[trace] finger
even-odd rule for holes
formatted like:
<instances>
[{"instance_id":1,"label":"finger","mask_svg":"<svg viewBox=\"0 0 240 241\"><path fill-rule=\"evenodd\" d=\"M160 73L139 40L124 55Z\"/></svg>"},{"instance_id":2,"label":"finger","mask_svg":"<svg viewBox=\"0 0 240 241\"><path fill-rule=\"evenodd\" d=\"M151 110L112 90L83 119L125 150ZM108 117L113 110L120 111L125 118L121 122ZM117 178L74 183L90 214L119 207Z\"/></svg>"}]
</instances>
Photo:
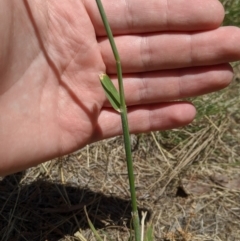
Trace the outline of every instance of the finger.
<instances>
[{"instance_id":1,"label":"finger","mask_svg":"<svg viewBox=\"0 0 240 241\"><path fill-rule=\"evenodd\" d=\"M147 1L143 0L124 0L116 1L102 0L110 25L114 34L118 34L152 32L170 30L175 30L179 31L182 30L186 31L212 29L220 26L224 16L224 10L220 2L216 0L170 0L172 1L164 0L151 0ZM106 35L95 1L84 1L85 5L96 31L98 37Z\"/></svg>"},{"instance_id":2,"label":"finger","mask_svg":"<svg viewBox=\"0 0 240 241\"><path fill-rule=\"evenodd\" d=\"M160 72L154 72L139 74L134 74L123 76L125 95L127 105L139 105L164 102L176 100L184 98L193 97L219 90L229 85L232 79L233 75L232 67L228 64L224 64L220 65L207 67L198 67L183 69L159 71ZM116 87L117 85L117 76L110 76ZM109 102L105 98L105 106L110 106Z\"/></svg>"},{"instance_id":3,"label":"finger","mask_svg":"<svg viewBox=\"0 0 240 241\"><path fill-rule=\"evenodd\" d=\"M115 37L116 44L120 54L122 67L124 73L141 72L165 69L182 68L184 67L214 65L228 62L240 60L240 29L235 27L223 27L218 29L205 32L185 33L168 33L131 36L119 36ZM99 43L103 59L106 65L108 73L116 73L116 64L108 41L106 38L102 38Z\"/></svg>"},{"instance_id":4,"label":"finger","mask_svg":"<svg viewBox=\"0 0 240 241\"><path fill-rule=\"evenodd\" d=\"M189 123L194 119L196 112L195 108L190 103L182 102L177 102L175 103L167 103L155 105L132 107L128 108L128 116L130 132L133 133L140 133L158 130L163 130L175 128L185 125ZM110 108L105 108L101 113L99 117L98 124L92 142L122 134L121 119L118 114Z\"/></svg>"}]
</instances>

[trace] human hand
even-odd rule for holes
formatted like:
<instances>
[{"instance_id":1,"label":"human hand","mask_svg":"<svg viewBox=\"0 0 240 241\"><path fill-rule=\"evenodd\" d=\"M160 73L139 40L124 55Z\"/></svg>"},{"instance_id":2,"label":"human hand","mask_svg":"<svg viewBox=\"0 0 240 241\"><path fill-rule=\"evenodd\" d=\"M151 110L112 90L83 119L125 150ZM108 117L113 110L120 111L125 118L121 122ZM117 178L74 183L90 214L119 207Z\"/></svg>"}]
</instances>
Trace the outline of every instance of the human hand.
<instances>
[{"instance_id":1,"label":"human hand","mask_svg":"<svg viewBox=\"0 0 240 241\"><path fill-rule=\"evenodd\" d=\"M67 154L95 141L121 134L120 116L110 108L100 83L98 75L106 71L116 83L116 73L114 60L95 1L75 1L48 1L36 0L8 1L0 0L0 33L1 37L0 58L0 176L22 170L55 157ZM234 27L220 27L224 14L223 8L217 0L147 1L140 0L116 1L103 0L103 4L108 15L122 62L126 101L128 106L130 130L135 133L174 128L185 125L193 120L196 110L190 103L173 101L183 98L196 96L218 90L228 85L232 78L232 70L228 62L240 60L240 30Z\"/></svg>"}]
</instances>

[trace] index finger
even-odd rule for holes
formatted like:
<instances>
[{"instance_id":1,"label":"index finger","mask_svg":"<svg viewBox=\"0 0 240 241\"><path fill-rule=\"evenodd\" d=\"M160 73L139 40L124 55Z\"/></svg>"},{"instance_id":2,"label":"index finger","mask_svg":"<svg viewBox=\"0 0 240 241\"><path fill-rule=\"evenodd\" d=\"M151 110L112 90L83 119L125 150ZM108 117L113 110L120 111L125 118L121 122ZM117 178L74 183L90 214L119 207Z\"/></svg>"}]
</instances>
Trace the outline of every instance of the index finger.
<instances>
[{"instance_id":1,"label":"index finger","mask_svg":"<svg viewBox=\"0 0 240 241\"><path fill-rule=\"evenodd\" d=\"M147 0L149 1L141 0L122 0L116 1L102 0L106 13L114 35L123 34L131 34L152 32L165 31L197 31L218 28L221 24L224 17L224 8L218 0ZM95 1L84 1L84 3L95 29L97 36L106 36L105 31Z\"/></svg>"}]
</instances>

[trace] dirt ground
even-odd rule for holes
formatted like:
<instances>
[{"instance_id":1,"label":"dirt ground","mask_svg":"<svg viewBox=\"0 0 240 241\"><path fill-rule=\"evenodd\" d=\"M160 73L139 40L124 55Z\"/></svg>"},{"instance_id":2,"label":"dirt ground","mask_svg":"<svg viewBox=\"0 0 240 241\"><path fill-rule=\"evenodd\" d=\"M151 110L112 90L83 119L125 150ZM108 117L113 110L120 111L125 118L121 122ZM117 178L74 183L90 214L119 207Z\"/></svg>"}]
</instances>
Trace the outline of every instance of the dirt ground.
<instances>
[{"instance_id":1,"label":"dirt ground","mask_svg":"<svg viewBox=\"0 0 240 241\"><path fill-rule=\"evenodd\" d=\"M225 90L194 100L199 112L198 116L192 124L184 128L175 130L137 135L132 135L133 153L137 193L140 215L143 211L148 213L147 222L153 224L155 240L160 241L240 241L240 99L240 71L238 67L233 83ZM94 236L87 223L84 211L85 205L89 216L100 234L106 240L128 240L131 220L131 209L129 199L129 187L124 153L121 136L91 145L71 155L39 165L24 172L0 179L0 240L4 241L73 240L95 240ZM210 100L211 104L206 105Z\"/></svg>"}]
</instances>

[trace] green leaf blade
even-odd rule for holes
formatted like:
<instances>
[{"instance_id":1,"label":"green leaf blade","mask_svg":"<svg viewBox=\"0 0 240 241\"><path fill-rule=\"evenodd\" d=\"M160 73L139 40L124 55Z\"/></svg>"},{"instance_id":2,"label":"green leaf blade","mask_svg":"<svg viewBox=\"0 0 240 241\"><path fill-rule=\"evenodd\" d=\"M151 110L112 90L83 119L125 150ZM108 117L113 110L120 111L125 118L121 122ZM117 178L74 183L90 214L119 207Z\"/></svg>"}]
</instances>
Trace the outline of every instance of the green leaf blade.
<instances>
[{"instance_id":1,"label":"green leaf blade","mask_svg":"<svg viewBox=\"0 0 240 241\"><path fill-rule=\"evenodd\" d=\"M107 98L114 109L118 112L120 112L120 106L121 106L120 102L120 98L119 94L117 90L113 84L110 78L105 74L100 74L102 75L99 75L100 80Z\"/></svg>"},{"instance_id":2,"label":"green leaf blade","mask_svg":"<svg viewBox=\"0 0 240 241\"><path fill-rule=\"evenodd\" d=\"M153 241L154 240L153 237L153 229L152 225L148 225L147 228L145 236L144 241Z\"/></svg>"},{"instance_id":3,"label":"green leaf blade","mask_svg":"<svg viewBox=\"0 0 240 241\"><path fill-rule=\"evenodd\" d=\"M88 223L90 227L90 228L94 234L97 240L99 241L103 241L103 240L98 233L90 219L87 212L86 206L84 206L84 210Z\"/></svg>"}]
</instances>

